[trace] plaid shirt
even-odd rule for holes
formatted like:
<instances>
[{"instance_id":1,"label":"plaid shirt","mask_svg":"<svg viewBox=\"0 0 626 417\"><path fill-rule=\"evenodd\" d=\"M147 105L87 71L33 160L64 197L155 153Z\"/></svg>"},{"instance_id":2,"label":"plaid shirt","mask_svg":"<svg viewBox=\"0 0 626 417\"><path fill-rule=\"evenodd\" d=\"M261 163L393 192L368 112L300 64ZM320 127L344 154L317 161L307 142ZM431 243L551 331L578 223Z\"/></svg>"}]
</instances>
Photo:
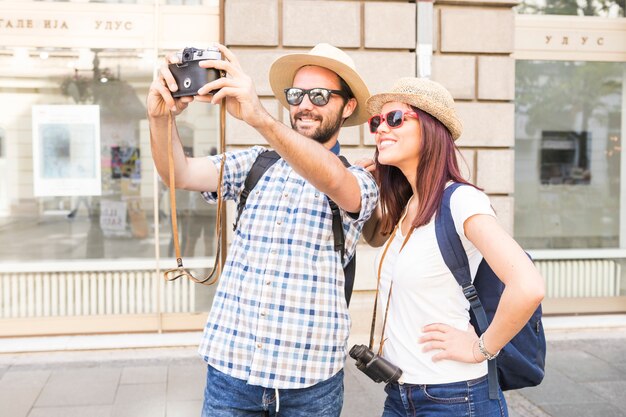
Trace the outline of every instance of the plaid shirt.
<instances>
[{"instance_id":1,"label":"plaid shirt","mask_svg":"<svg viewBox=\"0 0 626 417\"><path fill-rule=\"evenodd\" d=\"M325 195L316 189L293 170L284 160L280 158L263 176L249 196L231 245L199 348L199 352L209 364L222 372L251 384L268 388L291 389L311 386L336 374L344 365L350 319L344 292L344 275L338 252L334 251L331 211ZM364 222L371 214L377 202L378 191L372 176L360 167L350 167L351 171L357 179L361 190L361 210L356 219L342 210L343 225L346 243L345 265L352 258ZM225 199L237 200L244 186L245 179L254 161L264 148L254 147L245 151L227 153L224 171L223 194ZM216 193L202 193L207 202L216 202ZM219 167L221 155L209 157Z\"/></svg>"}]
</instances>

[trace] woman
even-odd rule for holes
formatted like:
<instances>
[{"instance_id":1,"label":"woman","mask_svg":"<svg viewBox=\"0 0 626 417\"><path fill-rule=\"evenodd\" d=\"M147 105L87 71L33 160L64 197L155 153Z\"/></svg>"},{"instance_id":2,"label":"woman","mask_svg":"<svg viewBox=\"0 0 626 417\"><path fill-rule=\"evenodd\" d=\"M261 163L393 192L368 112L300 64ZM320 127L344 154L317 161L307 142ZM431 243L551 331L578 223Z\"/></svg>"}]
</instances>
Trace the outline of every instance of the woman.
<instances>
[{"instance_id":1,"label":"woman","mask_svg":"<svg viewBox=\"0 0 626 417\"><path fill-rule=\"evenodd\" d=\"M374 246L386 245L375 261L379 276L379 317L385 317L382 356L404 370L400 383L390 383L385 388L387 395L383 416L470 416L508 416L506 404L501 391L497 400L489 400L486 362L516 335L545 296L543 279L522 249L499 225L486 195L463 178L457 165L455 140L460 136L462 127L454 109L454 102L449 92L439 84L426 79L403 78L398 80L390 92L372 96L366 104L371 115L369 127L376 140L375 161L360 163L375 174L380 188L380 207L364 231L364 237ZM453 182L464 184L453 192L450 205L455 227L465 249L473 276L484 257L506 286L494 319L480 340L469 321L469 305L456 281L444 262L436 240L434 221L445 187Z\"/></svg>"}]
</instances>

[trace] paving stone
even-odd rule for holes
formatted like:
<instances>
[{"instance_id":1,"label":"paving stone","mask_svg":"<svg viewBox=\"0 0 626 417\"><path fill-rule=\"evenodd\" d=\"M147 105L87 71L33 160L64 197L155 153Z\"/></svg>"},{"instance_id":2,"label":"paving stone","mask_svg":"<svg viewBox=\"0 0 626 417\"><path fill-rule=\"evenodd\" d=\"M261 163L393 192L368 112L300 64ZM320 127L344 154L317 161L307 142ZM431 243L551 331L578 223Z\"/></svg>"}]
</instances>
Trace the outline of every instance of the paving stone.
<instances>
[{"instance_id":1,"label":"paving stone","mask_svg":"<svg viewBox=\"0 0 626 417\"><path fill-rule=\"evenodd\" d=\"M62 360L51 360L33 355L21 359L8 367L0 378L0 417L164 417L195 416L200 414L207 367L196 357L180 357L173 354L151 354L148 350L139 352L131 358L126 355L92 355L75 352ZM540 386L506 393L510 417L531 417L626 416L626 401L623 394L626 390L626 350L623 338L614 339L549 341L546 378ZM345 396L342 417L362 417L379 416L382 412L385 396L383 384L376 384L356 368L352 359L348 357L345 369ZM610 367L611 381L598 374L607 372L605 365Z\"/></svg>"},{"instance_id":2,"label":"paving stone","mask_svg":"<svg viewBox=\"0 0 626 417\"><path fill-rule=\"evenodd\" d=\"M34 387L32 388L4 388L0 390L0 415L14 417L26 417L31 409L41 391L41 387Z\"/></svg>"},{"instance_id":3,"label":"paving stone","mask_svg":"<svg viewBox=\"0 0 626 417\"><path fill-rule=\"evenodd\" d=\"M169 366L168 370L167 401L181 401L202 400L204 397L204 390L206 382L206 366L200 365L173 365Z\"/></svg>"},{"instance_id":4,"label":"paving stone","mask_svg":"<svg viewBox=\"0 0 626 417\"><path fill-rule=\"evenodd\" d=\"M132 366L130 367L125 367L122 372L120 384L138 384L155 383L166 382L167 378L167 366Z\"/></svg>"},{"instance_id":5,"label":"paving stone","mask_svg":"<svg viewBox=\"0 0 626 417\"><path fill-rule=\"evenodd\" d=\"M384 384L377 384L356 368L355 362L352 358L348 358L344 370L344 402L341 417L380 416L382 412L386 395L384 391Z\"/></svg>"},{"instance_id":6,"label":"paving stone","mask_svg":"<svg viewBox=\"0 0 626 417\"><path fill-rule=\"evenodd\" d=\"M52 406L106 405L112 404L115 396L121 373L121 369L117 368L82 368L80 369L74 369L54 371L48 381L36 403L37 407Z\"/></svg>"},{"instance_id":7,"label":"paving stone","mask_svg":"<svg viewBox=\"0 0 626 417\"><path fill-rule=\"evenodd\" d=\"M589 354L603 361L610 363L610 364L619 363L626 365L626 349L623 340L617 339L613 339L599 340L596 339L592 340L585 340L577 341L575 349L583 350Z\"/></svg>"},{"instance_id":8,"label":"paving stone","mask_svg":"<svg viewBox=\"0 0 626 417\"><path fill-rule=\"evenodd\" d=\"M202 409L203 401L172 401L166 403L166 417L186 417L199 415Z\"/></svg>"},{"instance_id":9,"label":"paving stone","mask_svg":"<svg viewBox=\"0 0 626 417\"><path fill-rule=\"evenodd\" d=\"M615 365L615 369L619 371L622 375L626 375L626 363L622 364L617 364Z\"/></svg>"},{"instance_id":10,"label":"paving stone","mask_svg":"<svg viewBox=\"0 0 626 417\"><path fill-rule=\"evenodd\" d=\"M39 407L33 408L28 417L111 417L112 406L82 406L80 407ZM14 415L8 414L12 417Z\"/></svg>"},{"instance_id":11,"label":"paving stone","mask_svg":"<svg viewBox=\"0 0 626 417\"><path fill-rule=\"evenodd\" d=\"M607 402L621 410L626 410L626 396L624 395L626 392L626 379L621 381L613 381L601 382L585 383L584 385L596 394L606 399Z\"/></svg>"},{"instance_id":12,"label":"paving stone","mask_svg":"<svg viewBox=\"0 0 626 417\"><path fill-rule=\"evenodd\" d=\"M115 404L111 413L111 417L165 417L165 402L159 404L153 403L133 402L135 403ZM199 415L199 411L198 413L195 415Z\"/></svg>"},{"instance_id":13,"label":"paving stone","mask_svg":"<svg viewBox=\"0 0 626 417\"><path fill-rule=\"evenodd\" d=\"M558 355L554 355L548 352L546 361L550 363L550 366L555 368L572 379L578 382L603 381L611 381L618 380L623 378L623 374L614 368L608 363L593 356L586 352L578 350L562 350ZM576 366L572 366L575 362Z\"/></svg>"},{"instance_id":14,"label":"paving stone","mask_svg":"<svg viewBox=\"0 0 626 417\"><path fill-rule=\"evenodd\" d=\"M525 388L517 391L534 404L545 409L545 405L570 404L600 403L604 400L601 397L589 392L587 388L566 376L557 370L548 367L545 378L539 386L535 387Z\"/></svg>"},{"instance_id":15,"label":"paving stone","mask_svg":"<svg viewBox=\"0 0 626 417\"><path fill-rule=\"evenodd\" d=\"M166 382L154 384L129 384L119 385L114 401L115 405L122 404L142 403L140 404L152 403L161 405L165 405L166 393Z\"/></svg>"},{"instance_id":16,"label":"paving stone","mask_svg":"<svg viewBox=\"0 0 626 417\"><path fill-rule=\"evenodd\" d=\"M36 401L51 373L49 370L27 370L25 371L12 369L5 372L0 381L0 415L14 417L26 417Z\"/></svg>"},{"instance_id":17,"label":"paving stone","mask_svg":"<svg viewBox=\"0 0 626 417\"><path fill-rule=\"evenodd\" d=\"M535 405L517 391L508 391L504 393L509 413L509 417L551 417L551 416Z\"/></svg>"},{"instance_id":18,"label":"paving stone","mask_svg":"<svg viewBox=\"0 0 626 417\"><path fill-rule=\"evenodd\" d=\"M545 410L553 417L625 417L626 413L622 410L620 410L611 405L603 403L587 403L583 404L567 404L551 405L545 406Z\"/></svg>"}]
</instances>

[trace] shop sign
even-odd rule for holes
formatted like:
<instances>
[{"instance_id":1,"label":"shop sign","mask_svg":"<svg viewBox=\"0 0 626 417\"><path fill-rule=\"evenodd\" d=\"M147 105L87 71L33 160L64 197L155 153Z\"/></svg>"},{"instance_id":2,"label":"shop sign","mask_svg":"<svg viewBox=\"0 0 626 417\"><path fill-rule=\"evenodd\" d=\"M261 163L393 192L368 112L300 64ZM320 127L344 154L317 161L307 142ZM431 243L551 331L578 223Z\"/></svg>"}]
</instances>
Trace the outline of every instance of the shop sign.
<instances>
[{"instance_id":1,"label":"shop sign","mask_svg":"<svg viewBox=\"0 0 626 417\"><path fill-rule=\"evenodd\" d=\"M622 61L626 59L626 22L622 19L615 19L596 17L517 15L515 19L516 26L515 33L515 59L543 59L566 60L604 61Z\"/></svg>"},{"instance_id":2,"label":"shop sign","mask_svg":"<svg viewBox=\"0 0 626 417\"><path fill-rule=\"evenodd\" d=\"M104 199L102 199L100 203L100 226L104 235L108 237L117 236L123 236L127 235L126 227L127 207L127 203L123 201L115 201Z\"/></svg>"},{"instance_id":3,"label":"shop sign","mask_svg":"<svg viewBox=\"0 0 626 417\"><path fill-rule=\"evenodd\" d=\"M155 45L155 30L165 44L177 44L200 39L204 43L219 40L219 14L217 8L184 6L164 6L159 9L161 19L155 19L155 8L143 5L52 3L41 4L32 2L15 4L10 2L0 16L0 36L3 40L3 46L75 47L96 48L149 48Z\"/></svg>"},{"instance_id":4,"label":"shop sign","mask_svg":"<svg viewBox=\"0 0 626 417\"><path fill-rule=\"evenodd\" d=\"M595 47L593 46L603 47L605 44L605 36L596 36L590 40L590 36L581 35L576 35L560 34L556 36L553 34L545 34L545 45L561 45L562 47L573 46L584 46Z\"/></svg>"}]
</instances>

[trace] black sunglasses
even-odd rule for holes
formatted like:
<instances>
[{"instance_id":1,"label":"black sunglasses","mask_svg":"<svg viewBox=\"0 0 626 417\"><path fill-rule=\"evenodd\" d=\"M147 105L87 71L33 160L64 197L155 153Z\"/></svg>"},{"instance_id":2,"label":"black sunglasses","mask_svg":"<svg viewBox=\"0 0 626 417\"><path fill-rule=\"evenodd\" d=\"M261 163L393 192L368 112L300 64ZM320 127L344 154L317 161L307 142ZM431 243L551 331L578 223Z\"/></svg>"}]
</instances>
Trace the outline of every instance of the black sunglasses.
<instances>
[{"instance_id":1,"label":"black sunglasses","mask_svg":"<svg viewBox=\"0 0 626 417\"><path fill-rule=\"evenodd\" d=\"M285 96L287 101L290 105L297 106L302 102L305 95L308 95L310 102L316 106L325 106L329 101L331 94L335 94L347 99L349 98L347 93L345 91L322 88L303 89L291 87L284 90Z\"/></svg>"},{"instance_id":2,"label":"black sunglasses","mask_svg":"<svg viewBox=\"0 0 626 417\"><path fill-rule=\"evenodd\" d=\"M386 122L387 126L393 129L401 127L403 124L405 116L412 116L418 119L418 113L411 111L394 110L385 114L381 114L372 116L368 121L369 128L371 133L375 134L381 123Z\"/></svg>"}]
</instances>

